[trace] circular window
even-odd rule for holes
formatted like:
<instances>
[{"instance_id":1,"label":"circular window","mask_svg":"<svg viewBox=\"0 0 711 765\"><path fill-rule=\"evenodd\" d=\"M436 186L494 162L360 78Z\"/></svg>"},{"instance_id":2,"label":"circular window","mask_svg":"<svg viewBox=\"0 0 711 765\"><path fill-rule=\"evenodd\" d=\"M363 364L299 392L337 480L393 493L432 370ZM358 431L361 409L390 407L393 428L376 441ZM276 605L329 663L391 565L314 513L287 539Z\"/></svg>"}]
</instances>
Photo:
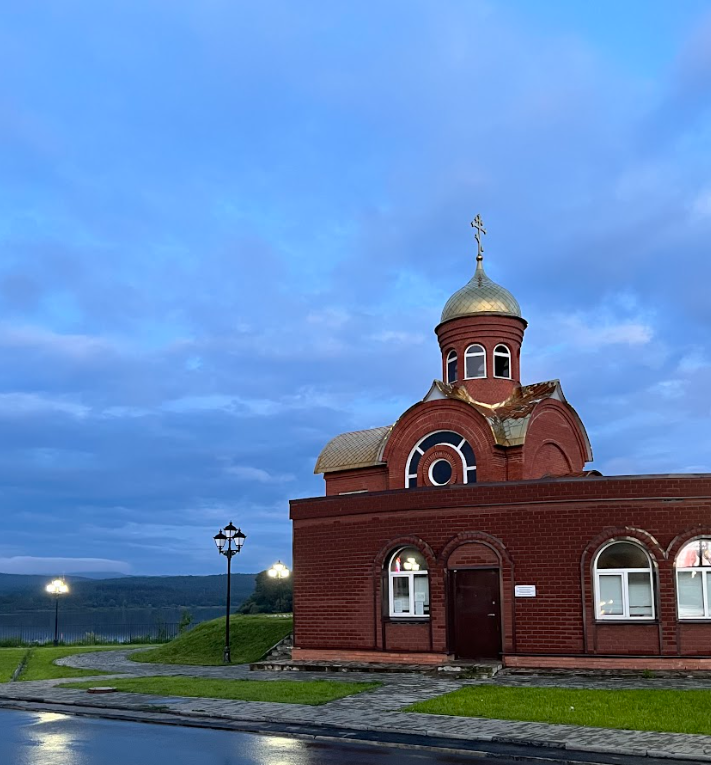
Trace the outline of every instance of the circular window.
<instances>
[{"instance_id":1,"label":"circular window","mask_svg":"<svg viewBox=\"0 0 711 765\"><path fill-rule=\"evenodd\" d=\"M451 464L446 459L439 459L432 463L429 469L429 477L431 482L435 485L445 485L451 480L453 472Z\"/></svg>"}]
</instances>

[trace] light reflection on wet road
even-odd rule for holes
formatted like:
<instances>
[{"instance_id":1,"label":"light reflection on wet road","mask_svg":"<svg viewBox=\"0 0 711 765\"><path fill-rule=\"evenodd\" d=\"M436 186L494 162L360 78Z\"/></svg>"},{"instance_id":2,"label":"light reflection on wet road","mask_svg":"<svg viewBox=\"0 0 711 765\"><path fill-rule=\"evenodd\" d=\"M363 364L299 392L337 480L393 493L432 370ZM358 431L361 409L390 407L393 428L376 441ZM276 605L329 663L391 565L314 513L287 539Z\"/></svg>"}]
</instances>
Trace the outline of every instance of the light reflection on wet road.
<instances>
[{"instance_id":1,"label":"light reflection on wet road","mask_svg":"<svg viewBox=\"0 0 711 765\"><path fill-rule=\"evenodd\" d=\"M416 765L472 763L478 760L467 756L437 755L401 749L352 744L334 744L296 740L288 737L114 721L95 718L78 718L56 713L0 710L0 764L5 765L372 765Z\"/></svg>"}]
</instances>

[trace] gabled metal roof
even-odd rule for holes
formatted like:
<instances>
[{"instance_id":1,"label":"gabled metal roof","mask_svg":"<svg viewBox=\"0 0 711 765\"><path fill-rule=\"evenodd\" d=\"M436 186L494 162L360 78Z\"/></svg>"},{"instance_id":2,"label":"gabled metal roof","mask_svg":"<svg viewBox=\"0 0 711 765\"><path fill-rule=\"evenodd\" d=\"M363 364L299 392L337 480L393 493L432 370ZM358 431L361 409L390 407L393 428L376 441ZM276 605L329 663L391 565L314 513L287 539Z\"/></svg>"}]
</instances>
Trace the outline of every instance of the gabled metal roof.
<instances>
[{"instance_id":1,"label":"gabled metal roof","mask_svg":"<svg viewBox=\"0 0 711 765\"><path fill-rule=\"evenodd\" d=\"M329 441L318 457L314 472L323 473L378 465L383 464L382 459L384 448L393 426L391 425L366 430L344 433Z\"/></svg>"}]
</instances>

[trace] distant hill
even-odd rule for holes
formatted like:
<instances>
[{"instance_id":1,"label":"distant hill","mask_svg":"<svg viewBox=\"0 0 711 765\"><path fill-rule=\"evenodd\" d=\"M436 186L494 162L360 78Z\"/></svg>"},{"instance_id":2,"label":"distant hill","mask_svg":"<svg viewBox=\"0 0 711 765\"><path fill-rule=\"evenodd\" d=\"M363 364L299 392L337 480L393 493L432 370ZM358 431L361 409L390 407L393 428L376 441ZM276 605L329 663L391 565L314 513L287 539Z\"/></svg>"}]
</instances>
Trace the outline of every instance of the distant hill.
<instances>
[{"instance_id":1,"label":"distant hill","mask_svg":"<svg viewBox=\"0 0 711 765\"><path fill-rule=\"evenodd\" d=\"M226 592L226 575L208 576L145 576L139 577L125 576L109 579L93 579L76 576L65 578L70 588L70 593L62 598L62 609L109 608L179 607L220 606L224 604ZM54 600L44 590L51 577L35 575L0 574L0 614L51 608ZM254 592L256 574L233 574L231 578L232 604L235 609Z\"/></svg>"},{"instance_id":2,"label":"distant hill","mask_svg":"<svg viewBox=\"0 0 711 765\"><path fill-rule=\"evenodd\" d=\"M67 578L78 579L118 579L120 578L129 577L130 575L117 572L75 572L63 574Z\"/></svg>"}]
</instances>

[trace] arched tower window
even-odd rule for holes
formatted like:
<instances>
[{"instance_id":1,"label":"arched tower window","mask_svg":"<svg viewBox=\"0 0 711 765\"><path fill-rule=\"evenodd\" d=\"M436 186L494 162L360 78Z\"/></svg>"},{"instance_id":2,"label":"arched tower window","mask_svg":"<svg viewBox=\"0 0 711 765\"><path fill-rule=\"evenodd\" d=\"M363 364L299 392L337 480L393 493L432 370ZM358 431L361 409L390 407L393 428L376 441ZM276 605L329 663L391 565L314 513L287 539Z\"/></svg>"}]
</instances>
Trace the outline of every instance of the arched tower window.
<instances>
[{"instance_id":1,"label":"arched tower window","mask_svg":"<svg viewBox=\"0 0 711 765\"><path fill-rule=\"evenodd\" d=\"M678 613L679 619L711 619L711 538L699 538L688 543L683 547L677 556L675 563L676 570Z\"/></svg>"},{"instance_id":2,"label":"arched tower window","mask_svg":"<svg viewBox=\"0 0 711 765\"><path fill-rule=\"evenodd\" d=\"M417 484L418 467L421 459L427 451L438 445L446 444L452 447L457 454L461 462L463 479L464 483L476 483L476 462L474 450L467 440L457 433L452 431L438 431L422 438L412 450L406 464L405 473L405 484L407 488L415 488ZM447 459L438 459L430 466L429 475L430 481L435 485L446 485L450 483L454 472L452 466Z\"/></svg>"},{"instance_id":3,"label":"arched tower window","mask_svg":"<svg viewBox=\"0 0 711 765\"><path fill-rule=\"evenodd\" d=\"M389 599L389 612L391 617L428 617L430 611L428 569L427 563L423 555L414 547L405 547L396 551L390 558L388 569Z\"/></svg>"},{"instance_id":4,"label":"arched tower window","mask_svg":"<svg viewBox=\"0 0 711 765\"><path fill-rule=\"evenodd\" d=\"M615 541L603 548L596 557L594 566L596 613L596 619L650 619L654 617L654 607L651 560L647 552L639 545L629 541Z\"/></svg>"},{"instance_id":5,"label":"arched tower window","mask_svg":"<svg viewBox=\"0 0 711 765\"><path fill-rule=\"evenodd\" d=\"M446 382L451 384L457 380L457 364L458 360L456 351L450 350L447 355L446 362L447 378Z\"/></svg>"},{"instance_id":6,"label":"arched tower window","mask_svg":"<svg viewBox=\"0 0 711 765\"><path fill-rule=\"evenodd\" d=\"M468 347L465 352L465 375L466 379L486 378L486 356L484 346L477 344L473 344Z\"/></svg>"},{"instance_id":7,"label":"arched tower window","mask_svg":"<svg viewBox=\"0 0 711 765\"><path fill-rule=\"evenodd\" d=\"M494 377L509 379L511 378L511 353L509 348L503 344L498 344L494 350Z\"/></svg>"}]
</instances>

